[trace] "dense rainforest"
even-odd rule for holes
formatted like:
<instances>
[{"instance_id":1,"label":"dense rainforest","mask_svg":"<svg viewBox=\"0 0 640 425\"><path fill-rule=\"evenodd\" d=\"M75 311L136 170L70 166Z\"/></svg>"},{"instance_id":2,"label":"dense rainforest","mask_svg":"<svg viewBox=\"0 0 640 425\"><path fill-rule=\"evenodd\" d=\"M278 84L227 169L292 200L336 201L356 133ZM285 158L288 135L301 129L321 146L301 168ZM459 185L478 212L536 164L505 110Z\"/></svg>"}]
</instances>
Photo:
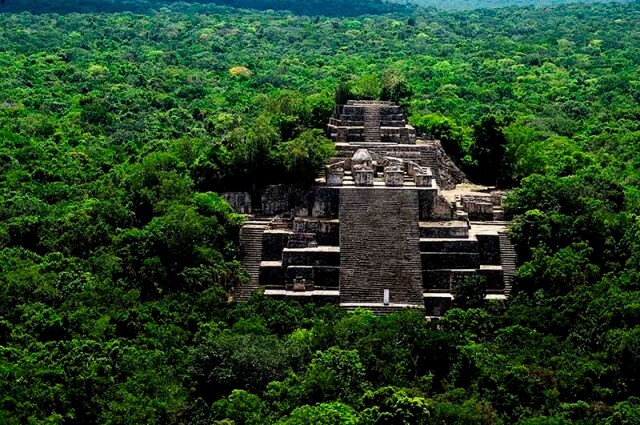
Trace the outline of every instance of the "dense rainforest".
<instances>
[{"instance_id":1,"label":"dense rainforest","mask_svg":"<svg viewBox=\"0 0 640 425\"><path fill-rule=\"evenodd\" d=\"M199 2L166 2L159 8L144 2L6 2L0 9L0 83L0 422L8 424L528 424L640 424L640 31L640 2L449 12L358 1L362 16L320 13L245 10ZM334 149L321 130L336 100L346 97L399 100L419 132L440 138L448 152L476 180L514 189L506 202L520 259L513 295L507 303L483 303L462 288L455 307L440 320L429 322L414 311L379 318L365 311L348 314L335 307L275 301L258 295L242 305L228 302L230 288L247 278L238 263L237 233L244 217L234 213L218 193L232 189L255 191L271 183L306 184Z\"/></svg>"},{"instance_id":2,"label":"dense rainforest","mask_svg":"<svg viewBox=\"0 0 640 425\"><path fill-rule=\"evenodd\" d=\"M302 1L289 0L192 0L188 2L198 4L197 13L205 12L204 5L225 6L262 10L284 10L304 15L351 17L355 16L405 12L409 13L418 6L448 10L499 8L511 6L545 6L571 3L583 3L606 2L606 0L458 0L454 1L442 0L309 0ZM60 2L52 2L48 0L0 0L0 12L59 13L104 13L121 12L148 13L180 2L180 0L68 0ZM632 0L612 0L610 1L627 2Z\"/></svg>"}]
</instances>

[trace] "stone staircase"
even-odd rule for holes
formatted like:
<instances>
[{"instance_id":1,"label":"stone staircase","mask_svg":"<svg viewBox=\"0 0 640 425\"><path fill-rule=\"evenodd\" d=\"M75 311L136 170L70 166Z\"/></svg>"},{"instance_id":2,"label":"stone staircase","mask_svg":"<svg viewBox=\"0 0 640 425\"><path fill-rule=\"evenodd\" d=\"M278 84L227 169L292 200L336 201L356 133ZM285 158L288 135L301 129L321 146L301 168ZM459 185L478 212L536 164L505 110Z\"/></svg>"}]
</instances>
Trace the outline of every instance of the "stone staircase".
<instances>
[{"instance_id":1,"label":"stone staircase","mask_svg":"<svg viewBox=\"0 0 640 425\"><path fill-rule=\"evenodd\" d=\"M422 305L422 281L417 210L418 206L417 192L398 190L380 190L372 188L344 188L340 193L340 304L368 304L388 309L382 304L384 290L389 288L391 305Z\"/></svg>"},{"instance_id":2,"label":"stone staircase","mask_svg":"<svg viewBox=\"0 0 640 425\"><path fill-rule=\"evenodd\" d=\"M421 152L421 158L420 165L424 167L425 166L430 168L434 178L439 186L441 182L439 171L441 167L439 166L436 151L435 149L426 149Z\"/></svg>"},{"instance_id":3,"label":"stone staircase","mask_svg":"<svg viewBox=\"0 0 640 425\"><path fill-rule=\"evenodd\" d=\"M380 116L380 111L379 107L372 105L364 109L364 141L367 143L381 143L381 131L380 127L381 123Z\"/></svg>"},{"instance_id":4,"label":"stone staircase","mask_svg":"<svg viewBox=\"0 0 640 425\"><path fill-rule=\"evenodd\" d=\"M517 265L517 254L513 245L509 239L507 232L498 232L500 247L501 262L502 264L505 288L504 290L506 296L510 295Z\"/></svg>"},{"instance_id":5,"label":"stone staircase","mask_svg":"<svg viewBox=\"0 0 640 425\"><path fill-rule=\"evenodd\" d=\"M249 276L249 281L243 285L235 287L234 299L237 301L247 301L259 286L260 264L262 260L262 242L264 230L268 229L270 220L262 219L254 219L246 223L240 230L241 263L243 267L247 272Z\"/></svg>"},{"instance_id":6,"label":"stone staircase","mask_svg":"<svg viewBox=\"0 0 640 425\"><path fill-rule=\"evenodd\" d=\"M436 171L440 168L438 164L436 149L426 149L421 152L422 154L422 164L420 165L426 166L431 168L432 172L436 173Z\"/></svg>"}]
</instances>

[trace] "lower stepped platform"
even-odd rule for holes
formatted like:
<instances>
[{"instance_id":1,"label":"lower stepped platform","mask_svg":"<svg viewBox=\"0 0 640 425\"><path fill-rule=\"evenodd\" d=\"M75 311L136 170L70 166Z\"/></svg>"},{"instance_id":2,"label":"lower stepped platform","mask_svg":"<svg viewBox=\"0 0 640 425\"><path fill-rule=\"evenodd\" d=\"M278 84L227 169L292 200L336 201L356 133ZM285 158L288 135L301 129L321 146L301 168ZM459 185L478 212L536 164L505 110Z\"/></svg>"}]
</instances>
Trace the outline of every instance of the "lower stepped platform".
<instances>
[{"instance_id":1,"label":"lower stepped platform","mask_svg":"<svg viewBox=\"0 0 640 425\"><path fill-rule=\"evenodd\" d=\"M479 244L477 239L449 238L420 238L420 252L478 252L479 248Z\"/></svg>"},{"instance_id":2,"label":"lower stepped platform","mask_svg":"<svg viewBox=\"0 0 640 425\"><path fill-rule=\"evenodd\" d=\"M288 299L295 300L301 302L312 302L318 304L339 304L339 290L323 290L301 291L296 291L281 289L273 289L267 288L264 292L265 295L275 299L283 300Z\"/></svg>"},{"instance_id":3,"label":"lower stepped platform","mask_svg":"<svg viewBox=\"0 0 640 425\"><path fill-rule=\"evenodd\" d=\"M446 293L451 292L455 284L465 279L471 279L480 276L484 278L487 286L487 294L503 294L504 290L503 271L501 266L487 266L481 265L479 269L441 269L423 270L423 287L426 293Z\"/></svg>"},{"instance_id":4,"label":"lower stepped platform","mask_svg":"<svg viewBox=\"0 0 640 425\"><path fill-rule=\"evenodd\" d=\"M358 309L366 310L371 312L376 315L383 315L397 313L401 312L408 309L414 309L424 314L424 305L402 304L391 304L387 305L375 303L341 303L340 307L348 311L354 311Z\"/></svg>"},{"instance_id":5,"label":"lower stepped platform","mask_svg":"<svg viewBox=\"0 0 640 425\"><path fill-rule=\"evenodd\" d=\"M319 246L321 247L303 248L284 248L282 252L282 263L284 267L295 266L340 266L340 248L335 246Z\"/></svg>"},{"instance_id":6,"label":"lower stepped platform","mask_svg":"<svg viewBox=\"0 0 640 425\"><path fill-rule=\"evenodd\" d=\"M451 221L428 222L424 221L420 222L419 227L420 235L420 239L469 239L469 226L466 221L458 220L453 220Z\"/></svg>"},{"instance_id":7,"label":"lower stepped platform","mask_svg":"<svg viewBox=\"0 0 640 425\"><path fill-rule=\"evenodd\" d=\"M447 269L472 269L476 270L480 268L480 258L479 253L475 252L421 252L422 266L422 270Z\"/></svg>"},{"instance_id":8,"label":"lower stepped platform","mask_svg":"<svg viewBox=\"0 0 640 425\"><path fill-rule=\"evenodd\" d=\"M259 282L260 286L280 286L284 287L285 277L284 270L282 266L282 261L261 261L260 267Z\"/></svg>"}]
</instances>

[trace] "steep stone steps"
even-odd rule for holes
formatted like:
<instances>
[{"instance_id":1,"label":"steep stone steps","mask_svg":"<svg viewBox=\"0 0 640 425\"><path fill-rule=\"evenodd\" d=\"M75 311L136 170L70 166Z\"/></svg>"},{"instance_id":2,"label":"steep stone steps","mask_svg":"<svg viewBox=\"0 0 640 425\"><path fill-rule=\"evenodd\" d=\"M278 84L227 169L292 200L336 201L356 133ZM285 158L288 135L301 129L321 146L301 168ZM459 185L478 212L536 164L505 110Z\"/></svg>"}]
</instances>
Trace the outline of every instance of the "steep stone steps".
<instances>
[{"instance_id":1,"label":"steep stone steps","mask_svg":"<svg viewBox=\"0 0 640 425\"><path fill-rule=\"evenodd\" d=\"M367 143L377 143L381 141L381 131L380 126L381 122L380 117L380 109L377 107L368 107L364 109L364 141Z\"/></svg>"},{"instance_id":2,"label":"steep stone steps","mask_svg":"<svg viewBox=\"0 0 640 425\"><path fill-rule=\"evenodd\" d=\"M417 210L418 206L417 192L400 190L380 190L372 188L344 188L340 193L340 296L342 304L362 303L382 305L384 289L389 289L391 304L419 304L422 300L422 283Z\"/></svg>"},{"instance_id":3,"label":"steep stone steps","mask_svg":"<svg viewBox=\"0 0 640 425\"><path fill-rule=\"evenodd\" d=\"M437 184L440 185L441 181L440 176L438 171L441 167L439 166L436 151L435 149L426 149L421 152L421 158L420 165L424 167L425 166L430 168L432 172Z\"/></svg>"},{"instance_id":4,"label":"steep stone steps","mask_svg":"<svg viewBox=\"0 0 640 425\"><path fill-rule=\"evenodd\" d=\"M245 224L240 230L241 263L243 267L247 272L249 276L249 281L243 285L236 286L234 297L235 301L245 301L259 288L260 265L262 258L262 240L264 231L268 229L268 223L265 221L255 221L250 224Z\"/></svg>"},{"instance_id":5,"label":"steep stone steps","mask_svg":"<svg viewBox=\"0 0 640 425\"><path fill-rule=\"evenodd\" d=\"M436 151L435 149L429 149L422 151L423 164L426 164L426 166L431 168L433 172L434 171L438 169L438 161Z\"/></svg>"},{"instance_id":6,"label":"steep stone steps","mask_svg":"<svg viewBox=\"0 0 640 425\"><path fill-rule=\"evenodd\" d=\"M507 232L503 231L498 232L500 247L501 262L503 270L505 289L505 295L509 295L512 290L512 285L517 265L517 254L513 245L509 239Z\"/></svg>"}]
</instances>

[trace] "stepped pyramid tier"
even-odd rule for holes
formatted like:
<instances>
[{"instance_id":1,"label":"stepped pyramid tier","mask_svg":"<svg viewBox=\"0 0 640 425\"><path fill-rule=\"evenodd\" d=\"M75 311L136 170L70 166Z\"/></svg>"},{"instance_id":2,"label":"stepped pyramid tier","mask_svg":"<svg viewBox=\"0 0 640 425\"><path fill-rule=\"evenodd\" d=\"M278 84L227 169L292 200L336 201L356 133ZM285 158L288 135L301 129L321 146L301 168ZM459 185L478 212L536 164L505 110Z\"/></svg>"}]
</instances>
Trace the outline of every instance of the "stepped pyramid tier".
<instances>
[{"instance_id":1,"label":"stepped pyramid tier","mask_svg":"<svg viewBox=\"0 0 640 425\"><path fill-rule=\"evenodd\" d=\"M416 144L416 129L407 124L400 107L390 102L378 101L357 101L353 100L344 105L337 105L334 110L333 116L327 126L327 135L337 143L378 143L403 144Z\"/></svg>"},{"instance_id":2,"label":"stepped pyramid tier","mask_svg":"<svg viewBox=\"0 0 640 425\"><path fill-rule=\"evenodd\" d=\"M310 190L284 186L271 186L260 195L261 209L247 196L235 192L226 196L238 211L251 211L259 216L250 216L240 233L242 263L248 273L249 281L235 289L235 298L241 302L260 288L267 296L335 303L348 310L363 308L382 314L409 308L422 310L428 316L440 316L452 305L456 287L466 279L484 279L487 287L486 299L503 300L509 294L517 260L514 248L506 237L509 223L502 221L502 193L486 188L456 184L466 181L459 170L442 170L451 163L437 141L384 142L384 127L407 128L398 106L385 102L358 102L336 107L336 114L328 128L339 123L361 124L363 131L355 142L336 142L337 156L329 161ZM370 123L384 123L377 130Z\"/></svg>"}]
</instances>

